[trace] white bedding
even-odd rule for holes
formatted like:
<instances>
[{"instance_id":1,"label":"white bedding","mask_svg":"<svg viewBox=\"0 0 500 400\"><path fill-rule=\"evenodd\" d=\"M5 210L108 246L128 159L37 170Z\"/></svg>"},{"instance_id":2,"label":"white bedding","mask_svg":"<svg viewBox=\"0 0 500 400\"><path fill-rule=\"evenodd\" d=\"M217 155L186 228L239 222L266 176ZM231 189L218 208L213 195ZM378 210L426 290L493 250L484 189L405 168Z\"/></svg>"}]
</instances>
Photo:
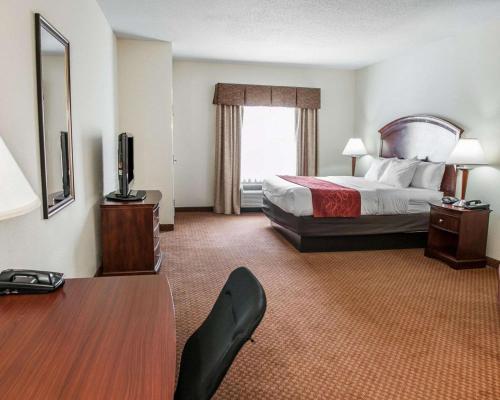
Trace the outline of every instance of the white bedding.
<instances>
[{"instance_id":1,"label":"white bedding","mask_svg":"<svg viewBox=\"0 0 500 400\"><path fill-rule=\"evenodd\" d=\"M397 188L383 183L370 181L361 177L341 176L318 177L318 178L358 190L361 197L361 215L378 215L420 213L429 211L428 201L438 201L442 198L443 192L413 187L403 188ZM309 216L313 214L312 199L310 189L285 180L276 176L264 180L263 187L264 195L274 204L283 210L296 216Z\"/></svg>"}]
</instances>

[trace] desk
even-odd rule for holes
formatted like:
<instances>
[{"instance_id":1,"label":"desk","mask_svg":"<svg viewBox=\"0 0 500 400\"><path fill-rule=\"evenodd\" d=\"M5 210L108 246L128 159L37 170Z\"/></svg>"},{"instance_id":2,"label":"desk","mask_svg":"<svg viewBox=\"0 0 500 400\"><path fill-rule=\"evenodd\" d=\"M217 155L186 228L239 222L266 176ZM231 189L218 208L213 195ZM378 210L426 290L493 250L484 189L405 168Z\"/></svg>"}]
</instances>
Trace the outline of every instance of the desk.
<instances>
[{"instance_id":1,"label":"desk","mask_svg":"<svg viewBox=\"0 0 500 400\"><path fill-rule=\"evenodd\" d=\"M165 276L140 276L108 277L85 279L68 279L63 288L47 295L20 295L0 296L0 395L3 400L10 399L173 399L175 380L176 355L174 307L168 282Z\"/></svg>"}]
</instances>

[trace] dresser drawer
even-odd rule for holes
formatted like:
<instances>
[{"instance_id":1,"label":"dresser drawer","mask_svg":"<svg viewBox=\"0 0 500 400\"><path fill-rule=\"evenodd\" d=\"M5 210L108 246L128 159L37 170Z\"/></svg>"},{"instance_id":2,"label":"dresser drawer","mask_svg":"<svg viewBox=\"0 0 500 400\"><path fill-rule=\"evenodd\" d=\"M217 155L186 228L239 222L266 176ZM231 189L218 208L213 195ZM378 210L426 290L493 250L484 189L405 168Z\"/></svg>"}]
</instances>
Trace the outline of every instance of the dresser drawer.
<instances>
[{"instance_id":1,"label":"dresser drawer","mask_svg":"<svg viewBox=\"0 0 500 400\"><path fill-rule=\"evenodd\" d=\"M155 256L159 255L161 252L161 245L160 238L155 238L153 244L153 252Z\"/></svg>"},{"instance_id":2,"label":"dresser drawer","mask_svg":"<svg viewBox=\"0 0 500 400\"><path fill-rule=\"evenodd\" d=\"M460 218L456 217L449 214L433 211L432 210L430 220L432 225L436 227L448 230L457 233L459 232L460 222Z\"/></svg>"},{"instance_id":3,"label":"dresser drawer","mask_svg":"<svg viewBox=\"0 0 500 400\"><path fill-rule=\"evenodd\" d=\"M160 236L160 222L155 220L153 222L153 238L159 238Z\"/></svg>"}]
</instances>

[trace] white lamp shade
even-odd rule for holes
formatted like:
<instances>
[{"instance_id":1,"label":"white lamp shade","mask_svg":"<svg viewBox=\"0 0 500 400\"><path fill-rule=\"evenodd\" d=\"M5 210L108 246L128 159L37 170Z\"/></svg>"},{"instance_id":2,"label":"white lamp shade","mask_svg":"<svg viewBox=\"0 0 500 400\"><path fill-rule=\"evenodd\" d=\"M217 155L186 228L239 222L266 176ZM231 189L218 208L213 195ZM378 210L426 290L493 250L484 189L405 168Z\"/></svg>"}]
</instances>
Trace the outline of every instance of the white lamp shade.
<instances>
[{"instance_id":1,"label":"white lamp shade","mask_svg":"<svg viewBox=\"0 0 500 400\"><path fill-rule=\"evenodd\" d=\"M460 165L483 165L487 164L486 158L482 147L478 139L468 138L470 139L460 139L452 152L448 158L446 162L447 164Z\"/></svg>"},{"instance_id":2,"label":"white lamp shade","mask_svg":"<svg viewBox=\"0 0 500 400\"><path fill-rule=\"evenodd\" d=\"M25 214L39 207L40 203L39 199L36 195L22 172L11 154L7 148L2 138L0 136L0 220L11 218Z\"/></svg>"},{"instance_id":3,"label":"white lamp shade","mask_svg":"<svg viewBox=\"0 0 500 400\"><path fill-rule=\"evenodd\" d=\"M360 138L350 138L342 153L343 155L352 156L362 156L367 154L367 152L363 142Z\"/></svg>"}]
</instances>

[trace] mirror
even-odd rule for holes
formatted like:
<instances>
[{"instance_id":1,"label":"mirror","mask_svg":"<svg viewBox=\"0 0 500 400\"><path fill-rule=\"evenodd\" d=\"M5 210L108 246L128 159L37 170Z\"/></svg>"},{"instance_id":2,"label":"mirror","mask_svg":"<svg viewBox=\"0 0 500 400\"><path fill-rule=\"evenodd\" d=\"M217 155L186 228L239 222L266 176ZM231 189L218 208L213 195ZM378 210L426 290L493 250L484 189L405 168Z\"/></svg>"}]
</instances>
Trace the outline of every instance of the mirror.
<instances>
[{"instance_id":1,"label":"mirror","mask_svg":"<svg viewBox=\"0 0 500 400\"><path fill-rule=\"evenodd\" d=\"M39 14L35 14L36 59L37 75L38 111L41 171L43 198L43 206L44 218L47 219L70 204L75 201L73 169L70 74L70 56L68 40L62 35Z\"/></svg>"}]
</instances>

